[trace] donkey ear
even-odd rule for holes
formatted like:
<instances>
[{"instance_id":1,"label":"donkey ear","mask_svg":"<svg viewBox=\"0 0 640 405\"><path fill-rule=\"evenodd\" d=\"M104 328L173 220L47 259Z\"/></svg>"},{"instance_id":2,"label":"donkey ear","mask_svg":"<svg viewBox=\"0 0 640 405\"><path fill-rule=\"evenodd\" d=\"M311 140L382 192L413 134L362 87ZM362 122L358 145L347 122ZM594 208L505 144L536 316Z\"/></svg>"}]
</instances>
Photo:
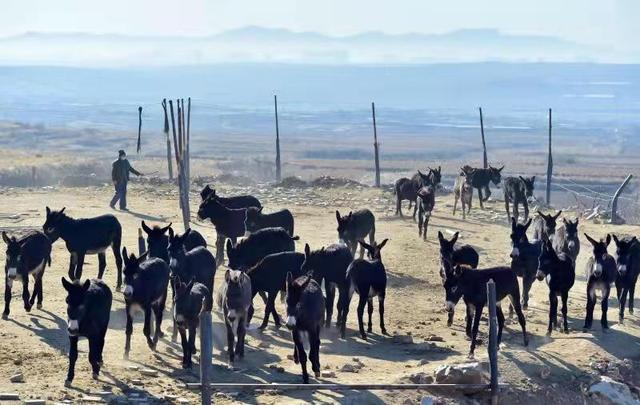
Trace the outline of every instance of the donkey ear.
<instances>
[{"instance_id":1,"label":"donkey ear","mask_svg":"<svg viewBox=\"0 0 640 405\"><path fill-rule=\"evenodd\" d=\"M456 231L451 241L450 240L451 245L455 244L459 236L459 232L457 231Z\"/></svg>"},{"instance_id":2,"label":"donkey ear","mask_svg":"<svg viewBox=\"0 0 640 405\"><path fill-rule=\"evenodd\" d=\"M137 258L138 263L142 262L142 261L146 260L147 257L149 253L149 251L147 250Z\"/></svg>"},{"instance_id":3,"label":"donkey ear","mask_svg":"<svg viewBox=\"0 0 640 405\"><path fill-rule=\"evenodd\" d=\"M503 164L503 166L496 170L498 170L498 172L501 172L504 168L505 167Z\"/></svg>"},{"instance_id":4,"label":"donkey ear","mask_svg":"<svg viewBox=\"0 0 640 405\"><path fill-rule=\"evenodd\" d=\"M611 234L607 234L605 241L607 247L610 244L611 240Z\"/></svg>"},{"instance_id":5,"label":"donkey ear","mask_svg":"<svg viewBox=\"0 0 640 405\"><path fill-rule=\"evenodd\" d=\"M72 283L66 280L65 277L61 277L61 281L63 286L65 289L65 290L70 291L70 289L72 285Z\"/></svg>"},{"instance_id":6,"label":"donkey ear","mask_svg":"<svg viewBox=\"0 0 640 405\"><path fill-rule=\"evenodd\" d=\"M584 233L584 235L591 244L595 246L598 242L592 238L586 233Z\"/></svg>"},{"instance_id":7,"label":"donkey ear","mask_svg":"<svg viewBox=\"0 0 640 405\"><path fill-rule=\"evenodd\" d=\"M310 255L310 247L308 243L306 243L305 246L304 250L306 258L307 257Z\"/></svg>"},{"instance_id":8,"label":"donkey ear","mask_svg":"<svg viewBox=\"0 0 640 405\"><path fill-rule=\"evenodd\" d=\"M151 229L147 226L144 220L141 221L141 226L145 233L149 234L151 233Z\"/></svg>"},{"instance_id":9,"label":"donkey ear","mask_svg":"<svg viewBox=\"0 0 640 405\"><path fill-rule=\"evenodd\" d=\"M82 287L82 291L85 292L90 288L90 281L88 278L84 283Z\"/></svg>"},{"instance_id":10,"label":"donkey ear","mask_svg":"<svg viewBox=\"0 0 640 405\"><path fill-rule=\"evenodd\" d=\"M262 213L262 211L264 207L259 207L257 211L258 213Z\"/></svg>"},{"instance_id":11,"label":"donkey ear","mask_svg":"<svg viewBox=\"0 0 640 405\"><path fill-rule=\"evenodd\" d=\"M231 277L231 270L229 269L227 269L225 273L225 281L228 283L230 281Z\"/></svg>"},{"instance_id":12,"label":"donkey ear","mask_svg":"<svg viewBox=\"0 0 640 405\"><path fill-rule=\"evenodd\" d=\"M7 235L5 231L2 231L2 237L4 241L4 242L8 244L10 241L10 240Z\"/></svg>"},{"instance_id":13,"label":"donkey ear","mask_svg":"<svg viewBox=\"0 0 640 405\"><path fill-rule=\"evenodd\" d=\"M380 244L379 243L377 247L379 250L383 248L389 240L387 237L386 239L384 239Z\"/></svg>"},{"instance_id":14,"label":"donkey ear","mask_svg":"<svg viewBox=\"0 0 640 405\"><path fill-rule=\"evenodd\" d=\"M169 230L168 228L170 238L174 238L174 234L173 227L172 229L170 224L169 226Z\"/></svg>"},{"instance_id":15,"label":"donkey ear","mask_svg":"<svg viewBox=\"0 0 640 405\"><path fill-rule=\"evenodd\" d=\"M619 240L615 234L611 234L612 237L615 243L618 244L619 242Z\"/></svg>"},{"instance_id":16,"label":"donkey ear","mask_svg":"<svg viewBox=\"0 0 640 405\"><path fill-rule=\"evenodd\" d=\"M555 214L554 219L556 219L562 214L562 210L558 211L556 215Z\"/></svg>"},{"instance_id":17,"label":"donkey ear","mask_svg":"<svg viewBox=\"0 0 640 405\"><path fill-rule=\"evenodd\" d=\"M517 222L514 216L511 217L512 229L515 229L517 225Z\"/></svg>"},{"instance_id":18,"label":"donkey ear","mask_svg":"<svg viewBox=\"0 0 640 405\"><path fill-rule=\"evenodd\" d=\"M340 214L338 210L336 210L335 213L337 221L340 222L341 218Z\"/></svg>"},{"instance_id":19,"label":"donkey ear","mask_svg":"<svg viewBox=\"0 0 640 405\"><path fill-rule=\"evenodd\" d=\"M183 239L186 239L191 232L191 228L187 228L187 229L183 235L182 236Z\"/></svg>"},{"instance_id":20,"label":"donkey ear","mask_svg":"<svg viewBox=\"0 0 640 405\"><path fill-rule=\"evenodd\" d=\"M172 223L169 223L169 225L163 228L161 228L161 230L163 234L167 232L167 230L171 230Z\"/></svg>"},{"instance_id":21,"label":"donkey ear","mask_svg":"<svg viewBox=\"0 0 640 405\"><path fill-rule=\"evenodd\" d=\"M520 180L521 180L526 183L526 179L522 176L518 176Z\"/></svg>"},{"instance_id":22,"label":"donkey ear","mask_svg":"<svg viewBox=\"0 0 640 405\"><path fill-rule=\"evenodd\" d=\"M226 250L228 255L230 253L228 252L233 252L233 246L231 240L227 239L226 246Z\"/></svg>"},{"instance_id":23,"label":"donkey ear","mask_svg":"<svg viewBox=\"0 0 640 405\"><path fill-rule=\"evenodd\" d=\"M417 173L420 175L418 176L424 177L425 175L419 170L417 170Z\"/></svg>"},{"instance_id":24,"label":"donkey ear","mask_svg":"<svg viewBox=\"0 0 640 405\"><path fill-rule=\"evenodd\" d=\"M439 164L438 169L438 170L436 171L441 172L441 167Z\"/></svg>"},{"instance_id":25,"label":"donkey ear","mask_svg":"<svg viewBox=\"0 0 640 405\"><path fill-rule=\"evenodd\" d=\"M524 226L525 232L531 224L532 220L530 217L529 219Z\"/></svg>"},{"instance_id":26,"label":"donkey ear","mask_svg":"<svg viewBox=\"0 0 640 405\"><path fill-rule=\"evenodd\" d=\"M365 248L367 251L372 252L373 248L372 246L361 240L359 242L361 246Z\"/></svg>"},{"instance_id":27,"label":"donkey ear","mask_svg":"<svg viewBox=\"0 0 640 405\"><path fill-rule=\"evenodd\" d=\"M127 265L129 261L129 257L128 254L127 249L126 247L123 247L122 252L122 256L125 263L125 265Z\"/></svg>"},{"instance_id":28,"label":"donkey ear","mask_svg":"<svg viewBox=\"0 0 640 405\"><path fill-rule=\"evenodd\" d=\"M291 284L293 277L291 272L287 272L286 277L286 285L289 286Z\"/></svg>"},{"instance_id":29,"label":"donkey ear","mask_svg":"<svg viewBox=\"0 0 640 405\"><path fill-rule=\"evenodd\" d=\"M47 206L46 207L46 214L48 217L51 213L51 209Z\"/></svg>"},{"instance_id":30,"label":"donkey ear","mask_svg":"<svg viewBox=\"0 0 640 405\"><path fill-rule=\"evenodd\" d=\"M530 178L531 183L534 183L535 181L536 176L535 175Z\"/></svg>"},{"instance_id":31,"label":"donkey ear","mask_svg":"<svg viewBox=\"0 0 640 405\"><path fill-rule=\"evenodd\" d=\"M563 217L562 220L565 225L567 225L569 223L566 218Z\"/></svg>"},{"instance_id":32,"label":"donkey ear","mask_svg":"<svg viewBox=\"0 0 640 405\"><path fill-rule=\"evenodd\" d=\"M444 238L444 237L441 231L438 231L438 238L440 242L442 242Z\"/></svg>"},{"instance_id":33,"label":"donkey ear","mask_svg":"<svg viewBox=\"0 0 640 405\"><path fill-rule=\"evenodd\" d=\"M61 214L65 211L66 207L63 207L59 212L58 214Z\"/></svg>"},{"instance_id":34,"label":"donkey ear","mask_svg":"<svg viewBox=\"0 0 640 405\"><path fill-rule=\"evenodd\" d=\"M544 215L540 210L538 210L536 211L539 216L544 218L545 217L545 213Z\"/></svg>"}]
</instances>

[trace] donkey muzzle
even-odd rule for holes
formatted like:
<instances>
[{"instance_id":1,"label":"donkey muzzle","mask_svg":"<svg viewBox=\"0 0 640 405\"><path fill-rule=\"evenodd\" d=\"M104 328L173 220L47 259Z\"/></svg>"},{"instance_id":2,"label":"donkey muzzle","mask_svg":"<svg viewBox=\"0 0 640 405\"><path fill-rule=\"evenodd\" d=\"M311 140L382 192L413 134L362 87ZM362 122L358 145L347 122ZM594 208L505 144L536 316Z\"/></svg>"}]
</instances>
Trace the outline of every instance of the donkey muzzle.
<instances>
[{"instance_id":1,"label":"donkey muzzle","mask_svg":"<svg viewBox=\"0 0 640 405\"><path fill-rule=\"evenodd\" d=\"M517 247L513 247L512 252L511 250L510 256L511 258L515 258L519 257L519 249Z\"/></svg>"},{"instance_id":2,"label":"donkey muzzle","mask_svg":"<svg viewBox=\"0 0 640 405\"><path fill-rule=\"evenodd\" d=\"M287 328L292 329L295 327L297 322L295 316L288 316L286 320L286 324Z\"/></svg>"},{"instance_id":3,"label":"donkey muzzle","mask_svg":"<svg viewBox=\"0 0 640 405\"><path fill-rule=\"evenodd\" d=\"M601 264L596 262L593 266L593 275L597 277L598 277L602 274L603 270L603 269Z\"/></svg>"},{"instance_id":4,"label":"donkey muzzle","mask_svg":"<svg viewBox=\"0 0 640 405\"><path fill-rule=\"evenodd\" d=\"M621 275L625 275L627 271L627 266L625 264L621 264L619 265L618 266L618 271L620 274Z\"/></svg>"},{"instance_id":5,"label":"donkey muzzle","mask_svg":"<svg viewBox=\"0 0 640 405\"><path fill-rule=\"evenodd\" d=\"M68 319L68 326L67 330L69 335L72 336L77 336L77 335L79 331L79 324L77 320Z\"/></svg>"},{"instance_id":6,"label":"donkey muzzle","mask_svg":"<svg viewBox=\"0 0 640 405\"><path fill-rule=\"evenodd\" d=\"M453 313L455 308L455 303L454 303L450 301L446 301L445 304L445 310L449 313Z\"/></svg>"},{"instance_id":7,"label":"donkey muzzle","mask_svg":"<svg viewBox=\"0 0 640 405\"><path fill-rule=\"evenodd\" d=\"M540 270L539 269L536 273L536 277L538 281L542 281L545 277L545 273Z\"/></svg>"}]
</instances>

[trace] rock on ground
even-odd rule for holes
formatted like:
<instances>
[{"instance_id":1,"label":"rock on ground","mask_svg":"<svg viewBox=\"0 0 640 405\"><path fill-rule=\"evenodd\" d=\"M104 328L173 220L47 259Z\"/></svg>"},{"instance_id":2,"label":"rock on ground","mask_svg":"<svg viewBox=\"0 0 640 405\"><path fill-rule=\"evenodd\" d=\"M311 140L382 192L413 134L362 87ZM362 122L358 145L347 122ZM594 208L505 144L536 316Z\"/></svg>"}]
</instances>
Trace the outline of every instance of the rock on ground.
<instances>
[{"instance_id":1,"label":"rock on ground","mask_svg":"<svg viewBox=\"0 0 640 405\"><path fill-rule=\"evenodd\" d=\"M640 400L634 398L628 386L622 383L615 381L609 377L605 376L601 376L600 381L592 385L589 389L588 393L592 396L609 400L613 403L621 405L636 405L640 404Z\"/></svg>"}]
</instances>

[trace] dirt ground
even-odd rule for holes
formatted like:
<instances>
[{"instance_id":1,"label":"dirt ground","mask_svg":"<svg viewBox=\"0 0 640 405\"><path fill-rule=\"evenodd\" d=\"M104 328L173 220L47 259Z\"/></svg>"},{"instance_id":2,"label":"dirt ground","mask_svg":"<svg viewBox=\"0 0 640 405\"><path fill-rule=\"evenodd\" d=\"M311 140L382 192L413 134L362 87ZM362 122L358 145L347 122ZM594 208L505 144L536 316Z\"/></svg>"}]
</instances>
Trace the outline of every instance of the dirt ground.
<instances>
[{"instance_id":1,"label":"dirt ground","mask_svg":"<svg viewBox=\"0 0 640 405\"><path fill-rule=\"evenodd\" d=\"M392 215L392 194L368 188L280 190L257 186L250 190L218 184L219 194L251 191L259 197L268 211L286 207L292 210L296 219L297 251L302 251L306 242L315 248L337 241L334 211L370 207L377 216L377 239L391 238L382 253L389 277L386 305L386 325L391 336L380 335L376 307L373 333L367 343L357 336L356 305L352 300L346 341L338 339L335 329L322 331L321 362L324 371L333 372L335 377L321 378L319 382L402 382L407 376L421 372L430 373L440 365L467 361L469 342L464 338L463 307L459 305L453 327L447 328L443 309L444 295L438 274L438 229L450 236L455 231L461 231L460 243L472 244L481 253L481 266L508 264L509 232L502 202L489 202L483 212L476 208L466 221L451 215L452 196L439 196L426 243L417 237L417 226L409 219L402 220ZM142 316L135 320L130 361L123 361L125 316L123 296L115 290L115 267L112 254L107 255L106 283L114 290L114 301L104 355L105 365L98 381L91 380L86 341L82 339L73 387L65 388L68 342L66 330L65 293L59 280L67 274L68 254L62 240L54 244L52 267L46 270L44 286L44 309L25 313L20 298L21 284L14 284L11 317L0 322L0 392L17 392L22 399L37 398L78 403L84 397L112 391L112 401L160 402L176 396L198 404L198 397L184 388L184 383L198 381L196 371L183 371L180 366L180 346L163 338L156 353L149 351L142 333ZM595 376L594 365L607 361L640 360L640 324L638 314L628 315L624 326L617 322L617 301L612 298L609 313L611 330L604 334L599 327L600 307L596 307L594 327L590 333L581 332L585 303L584 265L591 250L584 239L577 266L578 277L569 299L570 334L545 337L548 305L546 284L536 281L526 316L531 341L525 349L517 322L507 322L499 357L501 380L509 387L503 390L503 403L583 403L583 391ZM141 219L151 223L172 221L181 230L176 192L172 187L134 184L129 191L129 214L108 209L111 187L83 188L0 189L0 229L19 233L30 227L42 228L46 205L55 208L67 207L66 213L75 217L87 217L112 212L119 218L124 228L123 244L133 251L137 245L137 229ZM249 331L246 358L228 370L222 350L224 330L217 311L214 315L214 380L220 382L301 382L300 369L289 357L294 349L287 329L276 330L272 322L265 332ZM415 403L428 392L266 392L216 394L216 403L244 402L251 403ZM608 232L639 234L639 227L583 223L580 230L601 238ZM213 246L215 232L209 223L195 222L193 227L202 232ZM83 277L95 277L98 268L96 256L88 256ZM355 356L365 365L356 372L341 372L342 365L355 363ZM459 402L472 400L436 392L445 401ZM25 383L11 383L8 378L17 372L24 373ZM487 360L486 345L476 349L476 360ZM392 335L411 335L414 343L402 343ZM141 375L142 368L158 370L156 377ZM262 300L256 299L256 317L262 317ZM225 271L221 266L215 279L218 287ZM168 332L170 313L166 312L163 329ZM442 342L424 343L434 335L442 338ZM483 321L479 332L486 341L486 327ZM197 207L199 195L192 194L192 207ZM0 261L4 262L4 248L0 249ZM473 397L483 404L487 397ZM278 312L285 312L278 299Z\"/></svg>"}]
</instances>

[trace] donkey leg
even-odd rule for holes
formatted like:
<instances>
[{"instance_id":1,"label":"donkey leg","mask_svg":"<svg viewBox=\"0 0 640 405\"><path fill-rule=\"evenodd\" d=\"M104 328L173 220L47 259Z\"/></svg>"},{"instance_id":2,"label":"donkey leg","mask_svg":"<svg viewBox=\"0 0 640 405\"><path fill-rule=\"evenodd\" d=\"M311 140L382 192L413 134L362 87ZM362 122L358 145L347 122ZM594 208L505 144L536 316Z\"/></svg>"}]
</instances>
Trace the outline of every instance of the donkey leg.
<instances>
[{"instance_id":1,"label":"donkey leg","mask_svg":"<svg viewBox=\"0 0 640 405\"><path fill-rule=\"evenodd\" d=\"M38 290L37 297L37 307L38 309L42 309L43 303L43 276L42 271L37 279L37 286Z\"/></svg>"},{"instance_id":2,"label":"donkey leg","mask_svg":"<svg viewBox=\"0 0 640 405\"><path fill-rule=\"evenodd\" d=\"M125 360L129 358L131 335L133 331L133 320L130 313L130 304L126 304L125 310L126 314L126 331L125 329L126 336L125 347L124 358Z\"/></svg>"},{"instance_id":3,"label":"donkey leg","mask_svg":"<svg viewBox=\"0 0 640 405\"><path fill-rule=\"evenodd\" d=\"M106 260L105 253L98 253L98 260L99 264L98 271L98 278L102 280L103 276L106 266Z\"/></svg>"},{"instance_id":4,"label":"donkey leg","mask_svg":"<svg viewBox=\"0 0 640 405\"><path fill-rule=\"evenodd\" d=\"M70 256L68 274L69 277L72 281L76 279L75 276L75 271L77 263L77 254L71 251Z\"/></svg>"},{"instance_id":5,"label":"donkey leg","mask_svg":"<svg viewBox=\"0 0 640 405\"><path fill-rule=\"evenodd\" d=\"M292 332L294 344L296 347L297 354L298 356L298 360L301 366L303 377L303 382L308 385L309 381L309 378L307 370L307 358L301 338L298 330L294 329Z\"/></svg>"},{"instance_id":6,"label":"donkey leg","mask_svg":"<svg viewBox=\"0 0 640 405\"><path fill-rule=\"evenodd\" d=\"M507 215L507 220L510 221L510 215L509 204L509 200L505 194L504 200L506 213ZM514 207L516 203L514 201Z\"/></svg>"},{"instance_id":7,"label":"donkey leg","mask_svg":"<svg viewBox=\"0 0 640 405\"><path fill-rule=\"evenodd\" d=\"M498 347L498 349L501 342L502 334L504 327L505 318L501 307L498 302L498 305L496 305L496 312L498 324L497 343Z\"/></svg>"},{"instance_id":8,"label":"donkey leg","mask_svg":"<svg viewBox=\"0 0 640 405\"><path fill-rule=\"evenodd\" d=\"M369 297L367 301L368 322L367 332L372 334L372 323L373 303L373 298Z\"/></svg>"},{"instance_id":9,"label":"donkey leg","mask_svg":"<svg viewBox=\"0 0 640 405\"><path fill-rule=\"evenodd\" d=\"M618 299L619 299L619 323L623 324L624 322L624 312L628 293L628 289L627 287L623 287Z\"/></svg>"},{"instance_id":10,"label":"donkey leg","mask_svg":"<svg viewBox=\"0 0 640 405\"><path fill-rule=\"evenodd\" d=\"M192 364L192 357L195 351L194 349L195 347L196 334L197 330L195 326L190 326L188 332L189 332L188 337L188 341L187 343L189 347L189 356L188 360L189 368L191 368Z\"/></svg>"},{"instance_id":11,"label":"donkey leg","mask_svg":"<svg viewBox=\"0 0 640 405\"><path fill-rule=\"evenodd\" d=\"M39 283L38 281L39 279L37 275L34 275L34 288L32 292L31 293L29 301L30 306L33 307L34 304L38 294L39 287Z\"/></svg>"},{"instance_id":12,"label":"donkey leg","mask_svg":"<svg viewBox=\"0 0 640 405\"><path fill-rule=\"evenodd\" d=\"M275 299L276 294L272 293L269 293L268 295L266 307L265 307L263 320L259 328L260 329L262 330L266 328L268 324L269 315L274 311L275 311L274 305ZM274 319L275 321L275 317L274 315Z\"/></svg>"},{"instance_id":13,"label":"donkey leg","mask_svg":"<svg viewBox=\"0 0 640 405\"><path fill-rule=\"evenodd\" d=\"M309 337L310 353L309 357L312 365L312 369L316 378L320 378L320 362L319 358L320 336L320 327L319 325L308 333Z\"/></svg>"},{"instance_id":14,"label":"donkey leg","mask_svg":"<svg viewBox=\"0 0 640 405\"><path fill-rule=\"evenodd\" d=\"M423 213L420 211L418 214L418 235L419 237L422 236L423 218Z\"/></svg>"},{"instance_id":15,"label":"donkey leg","mask_svg":"<svg viewBox=\"0 0 640 405\"><path fill-rule=\"evenodd\" d=\"M7 319L10 313L10 302L12 297L11 290L11 286L9 285L9 281L8 278L5 282L4 302L5 304L3 313L2 317L3 319Z\"/></svg>"},{"instance_id":16,"label":"donkey leg","mask_svg":"<svg viewBox=\"0 0 640 405\"><path fill-rule=\"evenodd\" d=\"M143 333L147 341L148 346L151 350L155 351L155 346L151 337L151 321L152 311L150 306L149 306L144 309L144 322Z\"/></svg>"},{"instance_id":17,"label":"donkey leg","mask_svg":"<svg viewBox=\"0 0 640 405\"><path fill-rule=\"evenodd\" d=\"M583 330L585 331L591 328L592 327L593 317L593 313L595 306L596 303L595 296L589 293L589 288L587 292L586 315Z\"/></svg>"},{"instance_id":18,"label":"donkey leg","mask_svg":"<svg viewBox=\"0 0 640 405\"><path fill-rule=\"evenodd\" d=\"M65 383L65 386L70 386L74 378L75 374L75 364L77 360L78 354L77 346L78 340L78 336L70 336L69 339L70 344L69 355L69 364L67 376Z\"/></svg>"},{"instance_id":19,"label":"donkey leg","mask_svg":"<svg viewBox=\"0 0 640 405\"><path fill-rule=\"evenodd\" d=\"M601 310L602 314L601 319L601 325L603 330L604 330L608 329L608 321L607 317L608 305L610 290L610 288L605 288L602 293Z\"/></svg>"},{"instance_id":20,"label":"donkey leg","mask_svg":"<svg viewBox=\"0 0 640 405\"><path fill-rule=\"evenodd\" d=\"M568 308L567 304L568 298L568 292L563 292L561 297L562 301L562 309L563 327L563 331L565 334L569 332L568 327L568 321L567 314Z\"/></svg>"},{"instance_id":21,"label":"donkey leg","mask_svg":"<svg viewBox=\"0 0 640 405\"><path fill-rule=\"evenodd\" d=\"M340 330L341 338L344 339L346 335L346 324L348 315L352 292L347 288L340 288L339 294L338 307L338 311L340 315L340 319L339 326Z\"/></svg>"},{"instance_id":22,"label":"donkey leg","mask_svg":"<svg viewBox=\"0 0 640 405\"><path fill-rule=\"evenodd\" d=\"M229 362L232 363L235 361L234 350L234 345L235 337L232 325L229 324L229 320L225 318L225 323L227 331L227 351L229 359Z\"/></svg>"},{"instance_id":23,"label":"donkey leg","mask_svg":"<svg viewBox=\"0 0 640 405\"><path fill-rule=\"evenodd\" d=\"M476 345L476 342L479 325L483 309L483 305L479 305L475 307L475 312L473 321L471 341L470 347L470 351L468 355L469 358L473 358Z\"/></svg>"},{"instance_id":24,"label":"donkey leg","mask_svg":"<svg viewBox=\"0 0 640 405\"><path fill-rule=\"evenodd\" d=\"M82 253L77 253L77 260L75 272L75 278L73 278L79 280L82 278L82 274L85 257L85 252L80 252Z\"/></svg>"},{"instance_id":25,"label":"donkey leg","mask_svg":"<svg viewBox=\"0 0 640 405\"><path fill-rule=\"evenodd\" d=\"M551 335L553 328L557 323L557 309L558 301L555 292L551 291L549 293L549 316L548 325L547 336Z\"/></svg>"},{"instance_id":26,"label":"donkey leg","mask_svg":"<svg viewBox=\"0 0 640 405\"><path fill-rule=\"evenodd\" d=\"M116 291L120 291L122 283L122 275L123 261L120 248L121 244L120 238L117 239L112 242L112 249L114 256L116 264L117 276Z\"/></svg>"},{"instance_id":27,"label":"donkey leg","mask_svg":"<svg viewBox=\"0 0 640 405\"><path fill-rule=\"evenodd\" d=\"M629 313L632 314L634 313L634 300L635 286L637 281L637 277L635 280L633 280L629 289Z\"/></svg>"},{"instance_id":28,"label":"donkey leg","mask_svg":"<svg viewBox=\"0 0 640 405\"><path fill-rule=\"evenodd\" d=\"M483 209L484 209L483 204L483 200L482 195L481 188L478 188L477 191L479 199L480 208Z\"/></svg>"},{"instance_id":29,"label":"donkey leg","mask_svg":"<svg viewBox=\"0 0 640 405\"><path fill-rule=\"evenodd\" d=\"M525 219L524 217L525 222L528 221L529 214L529 210L528 203L525 196L525 200L522 203L524 210L524 211Z\"/></svg>"},{"instance_id":30,"label":"donkey leg","mask_svg":"<svg viewBox=\"0 0 640 405\"><path fill-rule=\"evenodd\" d=\"M516 220L517 221L519 217L519 206L517 201L514 201L513 206L513 215Z\"/></svg>"},{"instance_id":31,"label":"donkey leg","mask_svg":"<svg viewBox=\"0 0 640 405\"><path fill-rule=\"evenodd\" d=\"M385 296L386 295L382 294L378 296L379 307L379 311L380 323L381 333L384 335L388 335L385 325L384 318L385 306L384 308Z\"/></svg>"},{"instance_id":32,"label":"donkey leg","mask_svg":"<svg viewBox=\"0 0 640 405\"><path fill-rule=\"evenodd\" d=\"M191 367L191 355L187 337L186 330L182 329L179 330L181 340L182 352L183 350L182 366L183 370Z\"/></svg>"},{"instance_id":33,"label":"donkey leg","mask_svg":"<svg viewBox=\"0 0 640 405\"><path fill-rule=\"evenodd\" d=\"M216 246L216 252L215 256L216 260L216 267L218 267L224 264L225 237L221 235L217 235L215 246Z\"/></svg>"},{"instance_id":34,"label":"donkey leg","mask_svg":"<svg viewBox=\"0 0 640 405\"><path fill-rule=\"evenodd\" d=\"M98 379L99 372L100 368L99 359L99 343L97 337L90 337L88 340L89 352L88 356L90 364L92 368L92 379Z\"/></svg>"},{"instance_id":35,"label":"donkey leg","mask_svg":"<svg viewBox=\"0 0 640 405\"><path fill-rule=\"evenodd\" d=\"M364 328L363 323L364 308L367 303L367 297L364 295L360 295L358 304L357 309L357 313L359 329L361 337L363 340L367 340L367 336Z\"/></svg>"},{"instance_id":36,"label":"donkey leg","mask_svg":"<svg viewBox=\"0 0 640 405\"><path fill-rule=\"evenodd\" d=\"M401 208L401 198L399 194L397 194L396 205L396 210L395 214L400 216L402 218L403 216Z\"/></svg>"},{"instance_id":37,"label":"donkey leg","mask_svg":"<svg viewBox=\"0 0 640 405\"><path fill-rule=\"evenodd\" d=\"M24 307L27 312L30 312L32 305L30 302L29 285L29 277L30 276L27 275L23 276L23 287L22 296L24 304Z\"/></svg>"},{"instance_id":38,"label":"donkey leg","mask_svg":"<svg viewBox=\"0 0 640 405\"><path fill-rule=\"evenodd\" d=\"M425 241L427 237L428 225L430 217L430 214L426 216L424 226L424 231L423 238Z\"/></svg>"},{"instance_id":39,"label":"donkey leg","mask_svg":"<svg viewBox=\"0 0 640 405\"><path fill-rule=\"evenodd\" d=\"M335 285L326 281L325 278L325 295L326 293L325 308L326 316L325 323L325 327L328 328L331 326L331 321L333 312L333 308L335 297ZM336 326L338 327L341 321L340 318L340 308L338 308L338 312Z\"/></svg>"}]
</instances>

